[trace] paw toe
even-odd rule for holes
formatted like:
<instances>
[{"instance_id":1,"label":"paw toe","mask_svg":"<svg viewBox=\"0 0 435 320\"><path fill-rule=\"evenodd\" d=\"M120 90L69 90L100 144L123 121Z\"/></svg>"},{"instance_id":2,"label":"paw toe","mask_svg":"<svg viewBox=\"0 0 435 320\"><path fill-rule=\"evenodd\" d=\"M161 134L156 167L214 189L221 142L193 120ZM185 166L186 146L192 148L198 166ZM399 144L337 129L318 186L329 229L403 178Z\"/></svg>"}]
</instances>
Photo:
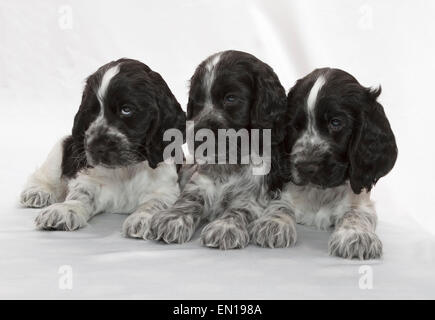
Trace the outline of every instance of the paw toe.
<instances>
[{"instance_id":1,"label":"paw toe","mask_svg":"<svg viewBox=\"0 0 435 320\"><path fill-rule=\"evenodd\" d=\"M56 230L73 231L78 229L86 225L86 221L83 216L78 213L72 209L65 206L55 204L49 207L44 210L36 217L35 222L36 228L42 230Z\"/></svg>"},{"instance_id":2,"label":"paw toe","mask_svg":"<svg viewBox=\"0 0 435 320\"><path fill-rule=\"evenodd\" d=\"M291 221L285 221L277 219L260 219L253 222L250 226L250 235L253 243L257 245L262 247L277 248L283 248L292 246L296 243L297 235L294 223Z\"/></svg>"},{"instance_id":3,"label":"paw toe","mask_svg":"<svg viewBox=\"0 0 435 320\"><path fill-rule=\"evenodd\" d=\"M232 249L243 248L247 246L249 242L249 234L246 228L230 222L217 220L205 226L201 233L201 244L208 247L217 248L224 250Z\"/></svg>"},{"instance_id":4,"label":"paw toe","mask_svg":"<svg viewBox=\"0 0 435 320\"><path fill-rule=\"evenodd\" d=\"M127 237L138 238L144 238L145 233L149 230L150 221L150 217L151 218L149 214L132 214L125 220L122 227L122 231L123 235Z\"/></svg>"},{"instance_id":5,"label":"paw toe","mask_svg":"<svg viewBox=\"0 0 435 320\"><path fill-rule=\"evenodd\" d=\"M348 259L356 258L361 260L378 259L382 256L382 243L376 234L372 232L366 232L349 229L342 229L334 232L331 236L329 243L329 251L330 255L336 256Z\"/></svg>"},{"instance_id":6,"label":"paw toe","mask_svg":"<svg viewBox=\"0 0 435 320\"><path fill-rule=\"evenodd\" d=\"M151 238L154 240L162 240L167 243L184 243L190 240L195 230L195 225L192 217L188 215L182 214L175 214L166 211L162 211L154 215L151 221L151 229L148 235L146 235L146 238Z\"/></svg>"},{"instance_id":7,"label":"paw toe","mask_svg":"<svg viewBox=\"0 0 435 320\"><path fill-rule=\"evenodd\" d=\"M43 190L33 189L27 189L22 192L20 196L20 204L25 207L34 208L41 208L46 207L50 205L54 202L52 194Z\"/></svg>"}]
</instances>

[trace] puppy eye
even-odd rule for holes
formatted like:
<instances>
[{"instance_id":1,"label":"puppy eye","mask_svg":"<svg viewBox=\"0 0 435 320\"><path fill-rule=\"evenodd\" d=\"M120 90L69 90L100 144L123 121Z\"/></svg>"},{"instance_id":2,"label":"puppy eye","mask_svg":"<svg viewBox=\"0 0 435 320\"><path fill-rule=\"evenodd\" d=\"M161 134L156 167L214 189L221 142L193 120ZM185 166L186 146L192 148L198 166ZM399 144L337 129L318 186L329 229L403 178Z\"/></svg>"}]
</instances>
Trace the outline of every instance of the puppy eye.
<instances>
[{"instance_id":1,"label":"puppy eye","mask_svg":"<svg viewBox=\"0 0 435 320\"><path fill-rule=\"evenodd\" d=\"M121 107L120 112L122 116L127 116L127 117L132 115L133 114L133 110L130 106L126 105L125 105Z\"/></svg>"},{"instance_id":2,"label":"puppy eye","mask_svg":"<svg viewBox=\"0 0 435 320\"><path fill-rule=\"evenodd\" d=\"M237 100L237 96L236 96L233 94L229 94L225 96L224 101L226 103L233 103Z\"/></svg>"},{"instance_id":3,"label":"puppy eye","mask_svg":"<svg viewBox=\"0 0 435 320\"><path fill-rule=\"evenodd\" d=\"M343 124L341 120L337 118L332 118L330 121L330 128L335 131L340 130L342 128Z\"/></svg>"}]
</instances>

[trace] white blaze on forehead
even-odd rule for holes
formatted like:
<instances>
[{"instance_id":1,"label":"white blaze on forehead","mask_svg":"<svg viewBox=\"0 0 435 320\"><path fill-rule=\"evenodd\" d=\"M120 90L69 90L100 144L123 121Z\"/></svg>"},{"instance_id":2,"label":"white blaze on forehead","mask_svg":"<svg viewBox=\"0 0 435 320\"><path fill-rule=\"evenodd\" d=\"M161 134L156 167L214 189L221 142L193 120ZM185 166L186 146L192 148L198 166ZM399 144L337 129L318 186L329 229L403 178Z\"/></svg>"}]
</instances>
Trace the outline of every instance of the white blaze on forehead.
<instances>
[{"instance_id":1,"label":"white blaze on forehead","mask_svg":"<svg viewBox=\"0 0 435 320\"><path fill-rule=\"evenodd\" d=\"M315 109L317 102L318 95L320 91L325 83L325 79L323 75L320 75L315 82L312 87L309 93L306 104L307 112L308 123L308 127L307 128L309 133L313 136L317 136L317 132L315 128Z\"/></svg>"},{"instance_id":2,"label":"white blaze on forehead","mask_svg":"<svg viewBox=\"0 0 435 320\"><path fill-rule=\"evenodd\" d=\"M117 75L120 71L119 64L118 64L105 71L105 72L101 79L99 87L96 93L97 98L100 104L100 112L97 118L91 123L89 127L86 131L87 142L90 143L94 137L97 129L102 127L106 127L106 122L104 116L104 100L107 93L108 88L113 77ZM122 135L114 128L109 128L111 133L117 135Z\"/></svg>"},{"instance_id":3,"label":"white blaze on forehead","mask_svg":"<svg viewBox=\"0 0 435 320\"><path fill-rule=\"evenodd\" d=\"M317 97L319 92L322 88L325 83L325 79L323 75L322 75L317 78L317 79L310 91L307 101L307 109L309 113L315 112L314 111L314 109L317 101Z\"/></svg>"},{"instance_id":4,"label":"white blaze on forehead","mask_svg":"<svg viewBox=\"0 0 435 320\"><path fill-rule=\"evenodd\" d=\"M302 152L307 151L309 146L322 146L322 149L326 150L328 146L325 140L321 137L316 129L315 118L315 109L317 102L319 93L326 81L325 77L321 74L316 80L311 89L309 93L306 101L307 119L307 127L301 137L296 141L292 151L292 153L298 153Z\"/></svg>"},{"instance_id":5,"label":"white blaze on forehead","mask_svg":"<svg viewBox=\"0 0 435 320\"><path fill-rule=\"evenodd\" d=\"M207 64L206 67L209 72L213 70L216 65L219 61L220 59L221 53L218 53L214 55Z\"/></svg>"},{"instance_id":6,"label":"white blaze on forehead","mask_svg":"<svg viewBox=\"0 0 435 320\"><path fill-rule=\"evenodd\" d=\"M101 109L102 113L104 109L103 104L105 96L111 80L115 76L119 73L120 67L119 69L119 64L116 65L108 69L104 74L101 80L100 85L97 92L97 97L99 101Z\"/></svg>"},{"instance_id":7,"label":"white blaze on forehead","mask_svg":"<svg viewBox=\"0 0 435 320\"><path fill-rule=\"evenodd\" d=\"M219 63L221 55L221 53L218 53L211 57L210 61L206 64L206 68L207 72L204 76L204 83L206 96L205 103L205 109L211 109L212 107L211 90L215 77L215 68L218 63Z\"/></svg>"}]
</instances>

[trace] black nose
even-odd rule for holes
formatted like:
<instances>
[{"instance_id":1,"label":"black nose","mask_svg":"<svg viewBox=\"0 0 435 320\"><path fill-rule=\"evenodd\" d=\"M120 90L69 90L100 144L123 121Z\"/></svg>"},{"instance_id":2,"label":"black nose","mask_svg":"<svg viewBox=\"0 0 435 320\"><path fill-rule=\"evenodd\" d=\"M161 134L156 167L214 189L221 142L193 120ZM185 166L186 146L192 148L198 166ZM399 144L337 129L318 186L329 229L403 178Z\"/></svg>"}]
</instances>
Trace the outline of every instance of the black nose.
<instances>
[{"instance_id":1,"label":"black nose","mask_svg":"<svg viewBox=\"0 0 435 320\"><path fill-rule=\"evenodd\" d=\"M311 161L298 161L295 166L299 173L305 176L313 176L318 170L319 166L317 162Z\"/></svg>"},{"instance_id":2,"label":"black nose","mask_svg":"<svg viewBox=\"0 0 435 320\"><path fill-rule=\"evenodd\" d=\"M210 120L204 120L197 123L195 123L195 133L200 130L202 129L206 129L210 130L214 133L216 134L218 133L218 129L224 129L226 128L225 124L218 121Z\"/></svg>"},{"instance_id":3,"label":"black nose","mask_svg":"<svg viewBox=\"0 0 435 320\"><path fill-rule=\"evenodd\" d=\"M115 140L108 137L99 137L93 141L92 142L88 147L91 154L95 161L105 161L109 159L116 153L117 149L117 144Z\"/></svg>"},{"instance_id":4,"label":"black nose","mask_svg":"<svg viewBox=\"0 0 435 320\"><path fill-rule=\"evenodd\" d=\"M93 155L94 155L100 158L107 152L107 146L103 144L96 144L92 146L92 151Z\"/></svg>"}]
</instances>

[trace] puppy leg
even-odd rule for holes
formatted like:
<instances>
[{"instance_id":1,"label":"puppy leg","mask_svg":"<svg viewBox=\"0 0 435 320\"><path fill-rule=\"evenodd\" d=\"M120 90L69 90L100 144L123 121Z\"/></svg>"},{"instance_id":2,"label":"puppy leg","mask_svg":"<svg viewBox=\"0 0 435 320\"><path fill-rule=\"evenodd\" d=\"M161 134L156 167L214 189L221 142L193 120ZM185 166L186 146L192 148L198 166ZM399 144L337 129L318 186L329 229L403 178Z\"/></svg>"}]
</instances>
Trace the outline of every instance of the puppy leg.
<instances>
[{"instance_id":1,"label":"puppy leg","mask_svg":"<svg viewBox=\"0 0 435 320\"><path fill-rule=\"evenodd\" d=\"M62 167L61 169L64 145L63 147L65 138L59 140L50 152L42 166L39 168L30 176L26 185L20 196L20 203L23 207L42 208L57 202L62 202L65 198L67 187L67 183L66 179L62 178Z\"/></svg>"},{"instance_id":2,"label":"puppy leg","mask_svg":"<svg viewBox=\"0 0 435 320\"><path fill-rule=\"evenodd\" d=\"M214 182L206 176L195 174L189 183L184 188L179 197L175 202L173 206L165 210L160 211L152 216L150 224L150 231L145 233L144 238L151 240L162 240L167 243L183 243L189 241L193 235L204 214L209 206L214 188Z\"/></svg>"},{"instance_id":3,"label":"puppy leg","mask_svg":"<svg viewBox=\"0 0 435 320\"><path fill-rule=\"evenodd\" d=\"M249 173L224 186L221 190L220 197L214 207L214 213L218 218L210 223L202 230L201 237L201 242L204 246L222 249L233 249L246 247L249 243L249 236L248 227L249 223L257 218L264 209L260 204L259 200L265 196L261 194L261 184L254 180Z\"/></svg>"},{"instance_id":4,"label":"puppy leg","mask_svg":"<svg viewBox=\"0 0 435 320\"><path fill-rule=\"evenodd\" d=\"M171 195L167 194L156 193L152 195L150 200L145 201L142 205L125 220L122 227L122 231L123 235L127 237L138 238L143 238L145 239L149 237L148 233L150 232L150 222L152 217L155 213L166 209L173 204L176 199L178 192Z\"/></svg>"},{"instance_id":5,"label":"puppy leg","mask_svg":"<svg viewBox=\"0 0 435 320\"><path fill-rule=\"evenodd\" d=\"M77 180L72 180L69 185L69 192L64 202L60 203L55 203L44 209L40 213L35 219L36 227L42 230L57 230L72 231L84 227L89 219L95 215L105 210L105 202L98 202L101 187L87 180L78 178Z\"/></svg>"},{"instance_id":6,"label":"puppy leg","mask_svg":"<svg viewBox=\"0 0 435 320\"><path fill-rule=\"evenodd\" d=\"M272 200L261 217L254 221L249 226L249 231L252 243L262 247L277 248L283 248L292 246L296 243L297 239L296 224L294 214L291 208L281 201L273 201Z\"/></svg>"},{"instance_id":7,"label":"puppy leg","mask_svg":"<svg viewBox=\"0 0 435 320\"><path fill-rule=\"evenodd\" d=\"M357 258L361 260L370 259L376 259L381 257L382 253L382 244L375 232L377 217L372 204L370 206L364 207L357 207L344 214L336 223L335 228L329 240L329 251L330 255L346 258L348 259Z\"/></svg>"}]
</instances>

